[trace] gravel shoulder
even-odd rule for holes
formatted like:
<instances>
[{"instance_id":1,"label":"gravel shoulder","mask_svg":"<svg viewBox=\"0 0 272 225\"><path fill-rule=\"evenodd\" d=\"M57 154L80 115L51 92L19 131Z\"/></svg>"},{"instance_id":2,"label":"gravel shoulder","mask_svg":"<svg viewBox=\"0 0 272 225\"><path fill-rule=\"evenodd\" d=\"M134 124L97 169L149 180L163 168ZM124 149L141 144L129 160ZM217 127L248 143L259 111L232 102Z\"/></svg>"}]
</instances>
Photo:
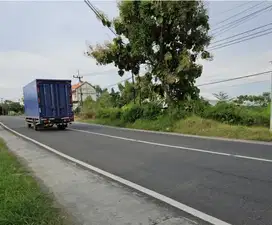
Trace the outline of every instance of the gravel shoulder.
<instances>
[{"instance_id":1,"label":"gravel shoulder","mask_svg":"<svg viewBox=\"0 0 272 225\"><path fill-rule=\"evenodd\" d=\"M36 178L42 182L45 186L53 195L58 203L70 214L74 221L74 224L91 225L124 225L186 225L205 224L200 221L194 222L181 212L169 207L121 185L75 165L60 158L49 152L23 140L20 138L11 134L0 127L0 135L6 142L9 149L27 165L29 169L33 171Z\"/></svg>"}]
</instances>

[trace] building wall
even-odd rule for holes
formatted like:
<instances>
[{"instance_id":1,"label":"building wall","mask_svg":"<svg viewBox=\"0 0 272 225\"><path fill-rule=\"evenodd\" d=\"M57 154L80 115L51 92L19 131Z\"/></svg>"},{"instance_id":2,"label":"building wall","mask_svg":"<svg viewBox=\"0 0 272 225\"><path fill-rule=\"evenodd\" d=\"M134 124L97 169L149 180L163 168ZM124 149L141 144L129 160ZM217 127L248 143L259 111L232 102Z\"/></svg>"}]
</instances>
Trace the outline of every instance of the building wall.
<instances>
[{"instance_id":1,"label":"building wall","mask_svg":"<svg viewBox=\"0 0 272 225\"><path fill-rule=\"evenodd\" d=\"M87 83L84 83L81 87L77 88L75 92L73 93L72 97L74 104L73 102L74 107L72 108L76 108L81 99L80 94L82 90L82 98L83 102L89 95L95 102L97 99L97 94L94 88L94 87Z\"/></svg>"}]
</instances>

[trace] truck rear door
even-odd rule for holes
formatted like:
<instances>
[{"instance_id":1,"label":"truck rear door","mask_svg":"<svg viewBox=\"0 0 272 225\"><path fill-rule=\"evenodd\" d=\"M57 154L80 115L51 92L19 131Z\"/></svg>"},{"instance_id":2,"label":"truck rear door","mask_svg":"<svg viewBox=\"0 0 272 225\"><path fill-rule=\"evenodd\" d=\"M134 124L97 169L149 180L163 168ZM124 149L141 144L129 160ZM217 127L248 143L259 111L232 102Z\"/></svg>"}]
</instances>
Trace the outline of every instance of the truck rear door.
<instances>
[{"instance_id":1,"label":"truck rear door","mask_svg":"<svg viewBox=\"0 0 272 225\"><path fill-rule=\"evenodd\" d=\"M70 117L72 112L72 108L70 96L71 88L71 84L68 82L48 81L50 82L40 82L38 86L39 90L40 100L40 116L43 118L59 118Z\"/></svg>"}]
</instances>

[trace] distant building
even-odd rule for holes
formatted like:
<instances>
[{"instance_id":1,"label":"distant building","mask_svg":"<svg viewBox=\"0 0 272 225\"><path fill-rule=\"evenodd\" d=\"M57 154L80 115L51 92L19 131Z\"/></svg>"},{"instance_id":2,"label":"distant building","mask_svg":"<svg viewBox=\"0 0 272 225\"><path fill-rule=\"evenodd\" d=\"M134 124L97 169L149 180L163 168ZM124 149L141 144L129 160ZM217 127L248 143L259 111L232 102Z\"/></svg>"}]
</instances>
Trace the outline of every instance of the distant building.
<instances>
[{"instance_id":1,"label":"distant building","mask_svg":"<svg viewBox=\"0 0 272 225\"><path fill-rule=\"evenodd\" d=\"M92 99L92 100L96 101L97 99L97 94L95 89L90 83L86 82L83 82L79 83L72 85L72 92L73 108L75 109L79 106L81 99L81 94L82 96L82 101L84 101L87 97L91 97Z\"/></svg>"}]
</instances>

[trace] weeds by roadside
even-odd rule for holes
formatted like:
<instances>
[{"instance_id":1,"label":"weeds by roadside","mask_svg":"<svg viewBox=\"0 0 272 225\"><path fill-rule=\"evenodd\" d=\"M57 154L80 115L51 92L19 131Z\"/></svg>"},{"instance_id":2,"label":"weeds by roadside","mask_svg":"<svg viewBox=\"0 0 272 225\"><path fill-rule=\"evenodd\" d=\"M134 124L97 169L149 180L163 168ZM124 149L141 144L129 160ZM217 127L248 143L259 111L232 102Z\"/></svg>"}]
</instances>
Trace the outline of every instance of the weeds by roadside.
<instances>
[{"instance_id":1,"label":"weeds by roadside","mask_svg":"<svg viewBox=\"0 0 272 225\"><path fill-rule=\"evenodd\" d=\"M250 127L239 125L231 125L222 123L209 119L204 119L200 117L195 116L191 116L184 119L174 121L168 117L162 117L155 120L137 120L133 123L126 123L126 124L121 121L114 121L106 119L82 120L83 122L99 124L131 128L149 130L180 133L187 134L206 136L220 137L238 139L252 140L267 141L272 141L272 135L268 128L262 127Z\"/></svg>"},{"instance_id":2,"label":"weeds by roadside","mask_svg":"<svg viewBox=\"0 0 272 225\"><path fill-rule=\"evenodd\" d=\"M3 140L0 137L0 209L0 225L65 225L65 218L61 214L60 209L55 208L53 201L49 195L41 191L39 185L27 170L22 167L15 157L7 148Z\"/></svg>"}]
</instances>

